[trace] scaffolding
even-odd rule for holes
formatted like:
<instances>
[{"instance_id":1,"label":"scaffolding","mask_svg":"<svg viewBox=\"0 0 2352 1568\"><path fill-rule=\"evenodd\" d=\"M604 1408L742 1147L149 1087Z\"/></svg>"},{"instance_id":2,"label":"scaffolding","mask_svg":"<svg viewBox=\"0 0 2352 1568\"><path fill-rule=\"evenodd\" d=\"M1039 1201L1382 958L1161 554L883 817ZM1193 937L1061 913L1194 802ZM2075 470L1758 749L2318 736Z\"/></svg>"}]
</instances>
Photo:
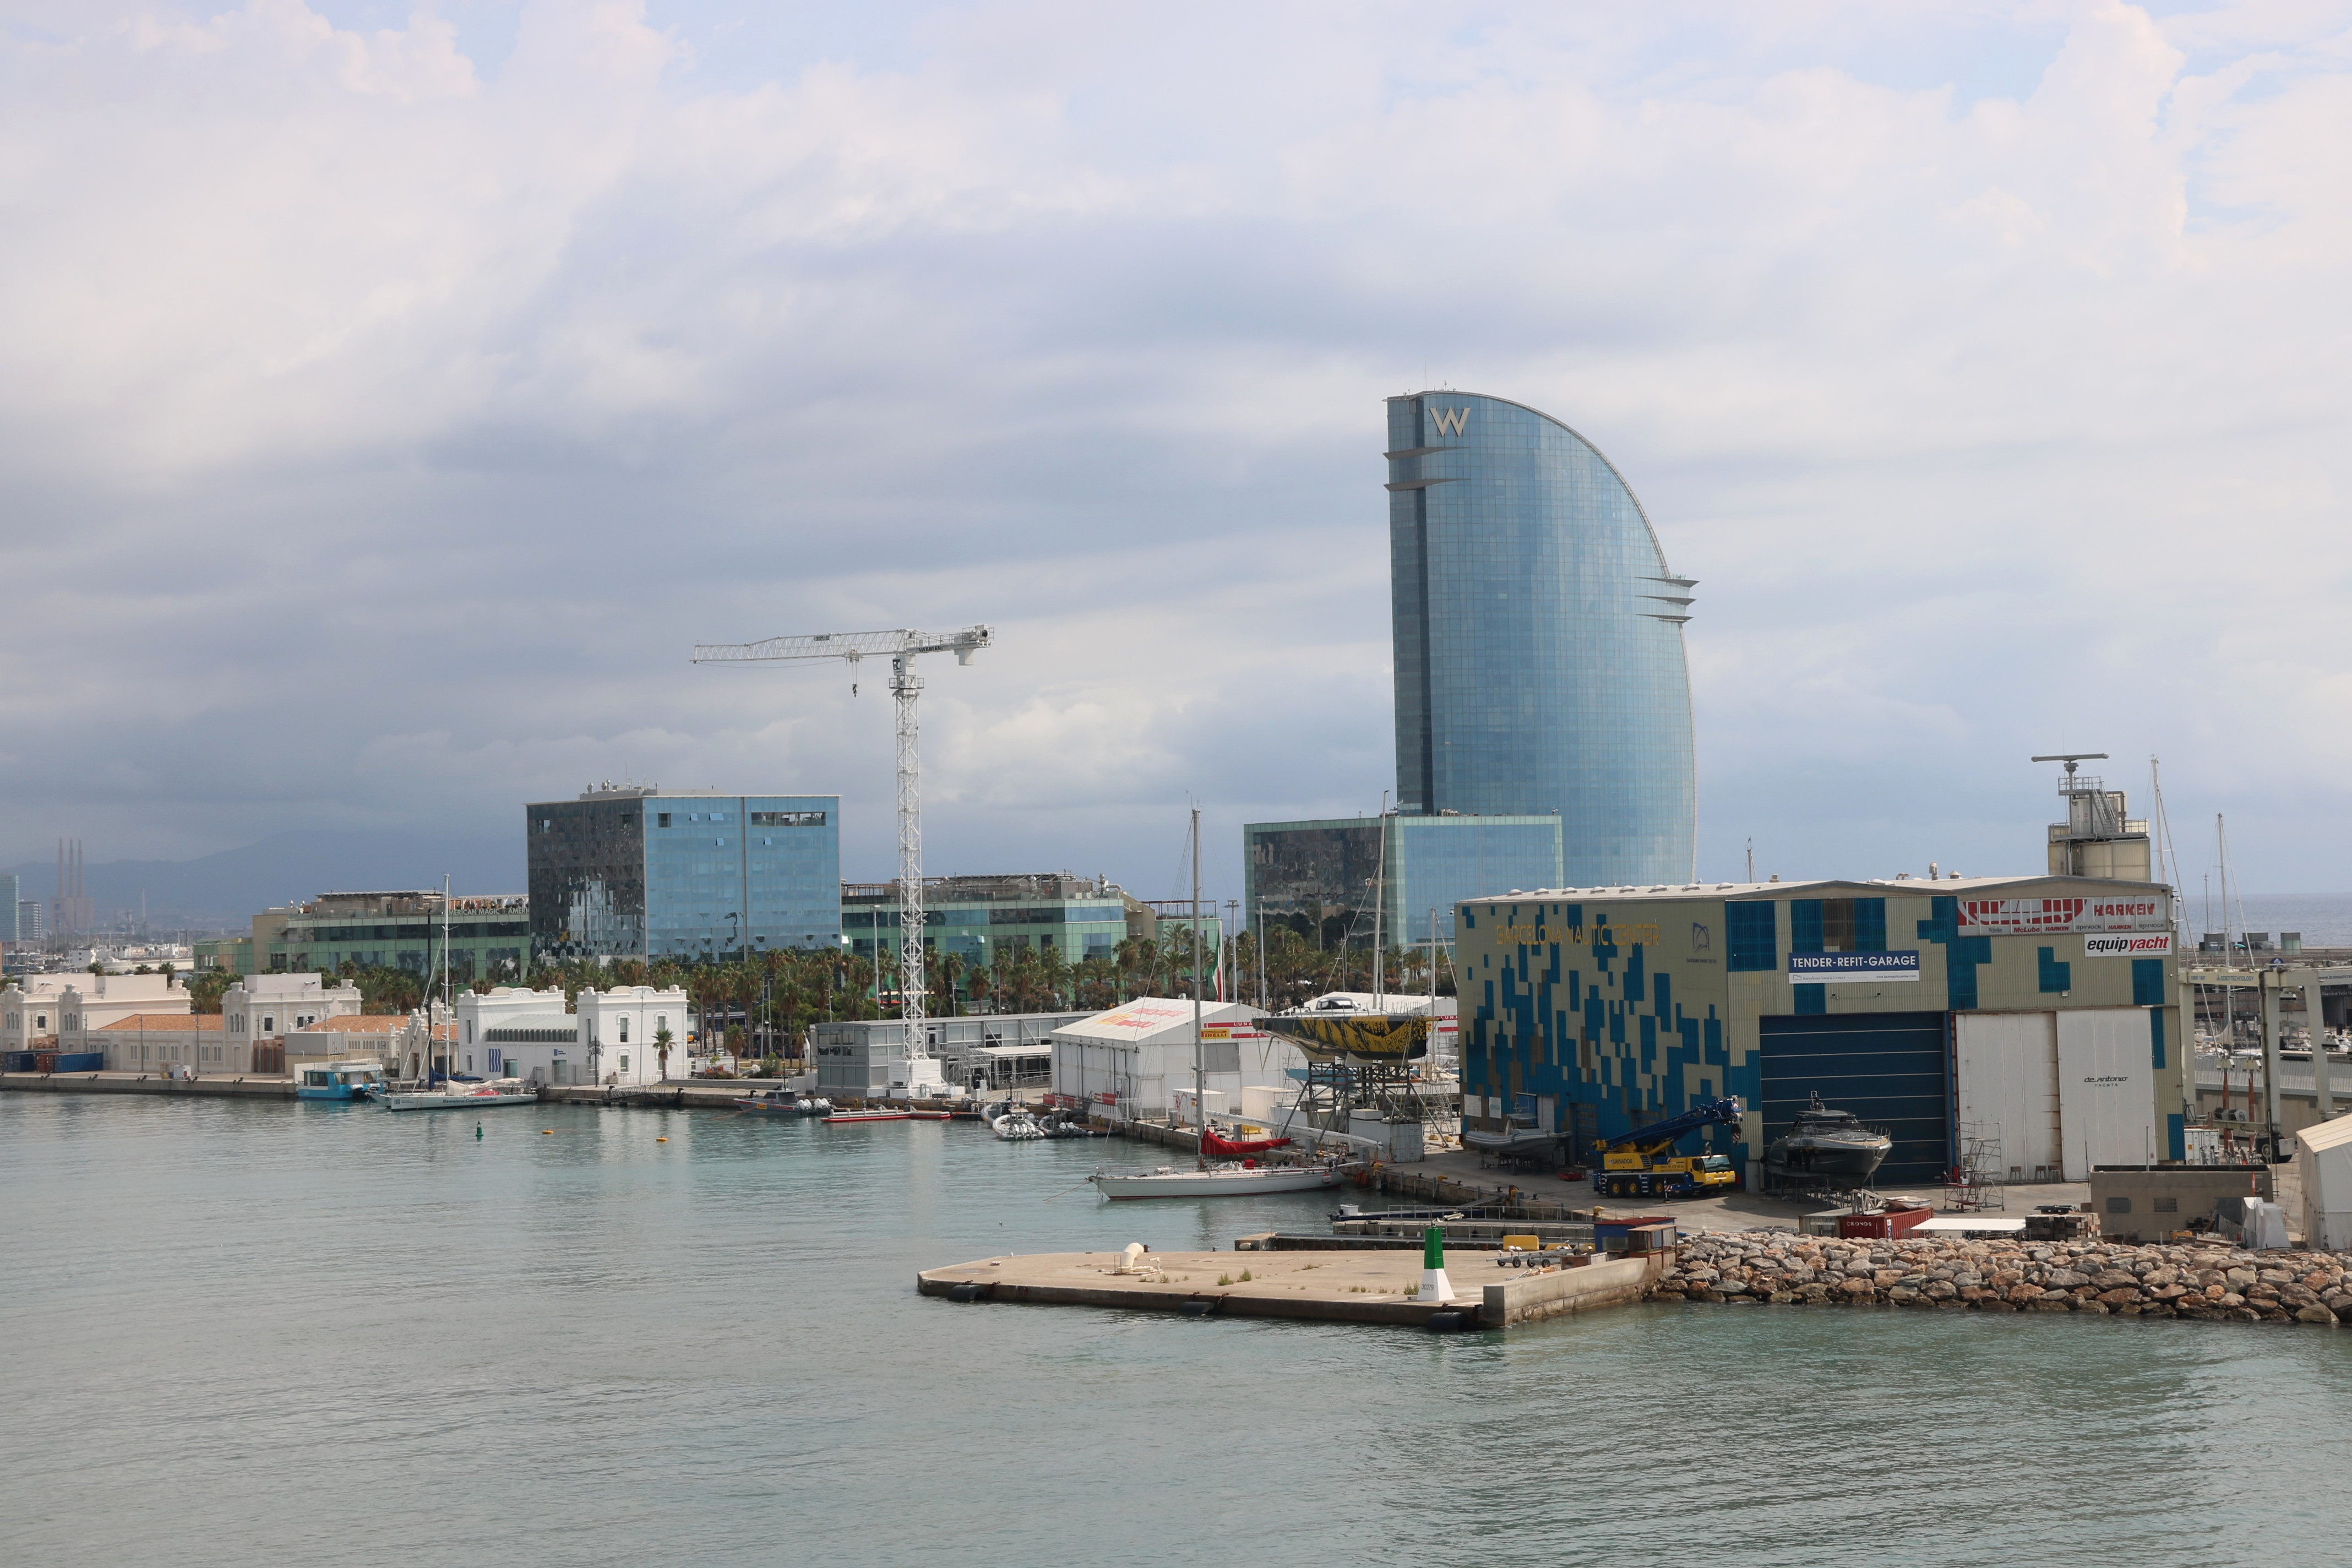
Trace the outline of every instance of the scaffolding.
<instances>
[{"instance_id":1,"label":"scaffolding","mask_svg":"<svg viewBox=\"0 0 2352 1568\"><path fill-rule=\"evenodd\" d=\"M1942 1205L1943 1212L1957 1213L2006 1211L2005 1172L2000 1122L1962 1122L1959 1127L1959 1163L1948 1174Z\"/></svg>"}]
</instances>

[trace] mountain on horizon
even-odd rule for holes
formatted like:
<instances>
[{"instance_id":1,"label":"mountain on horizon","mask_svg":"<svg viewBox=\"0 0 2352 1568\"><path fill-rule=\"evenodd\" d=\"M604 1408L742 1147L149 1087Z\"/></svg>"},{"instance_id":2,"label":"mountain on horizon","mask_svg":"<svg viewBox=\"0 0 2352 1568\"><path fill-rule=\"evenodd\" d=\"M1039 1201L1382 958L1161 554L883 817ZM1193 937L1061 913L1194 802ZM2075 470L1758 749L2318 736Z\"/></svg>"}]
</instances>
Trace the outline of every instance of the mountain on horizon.
<instances>
[{"instance_id":1,"label":"mountain on horizon","mask_svg":"<svg viewBox=\"0 0 2352 1568\"><path fill-rule=\"evenodd\" d=\"M525 864L520 835L461 839L415 833L303 831L273 836L250 845L184 861L126 860L85 865L83 884L100 931L140 916L142 898L149 929L245 930L253 915L271 907L336 891L438 889L445 871L459 894L512 893L525 891ZM19 878L19 897L51 904L58 892L54 860L1 868Z\"/></svg>"}]
</instances>

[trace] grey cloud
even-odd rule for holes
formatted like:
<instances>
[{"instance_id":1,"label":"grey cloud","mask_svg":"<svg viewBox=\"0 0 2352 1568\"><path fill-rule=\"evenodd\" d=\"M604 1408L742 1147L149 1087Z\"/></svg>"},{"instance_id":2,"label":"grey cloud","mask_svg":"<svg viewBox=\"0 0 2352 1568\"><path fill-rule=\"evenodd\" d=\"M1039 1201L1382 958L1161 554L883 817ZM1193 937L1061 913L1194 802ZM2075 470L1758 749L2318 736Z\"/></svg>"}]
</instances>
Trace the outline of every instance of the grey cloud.
<instances>
[{"instance_id":1,"label":"grey cloud","mask_svg":"<svg viewBox=\"0 0 2352 1568\"><path fill-rule=\"evenodd\" d=\"M1704 580L1691 642L1701 724L1703 867L1727 872L1750 832L1784 873L2032 865L2050 782L2022 759L2057 744L2166 755L2177 812L2231 810L2247 874L2280 887L2312 875L2296 836L2348 761L2324 721L2282 730L2255 767L2213 713L2249 689L2341 718L2333 499L2342 493L2341 141L2318 134L2352 84L2298 25L1952 8L1829 7L1760 19L1673 6L1540 20L1502 10L1439 29L1422 7L1266 14L1249 52L1097 8L1012 5L828 39L830 60L718 51L700 10L531 7L508 56L467 64L428 36L324 35L289 6L73 37L79 7L0 47L0 136L33 153L0 174L0 218L28 239L0 262L0 465L17 590L0 671L16 854L78 832L99 857L195 855L295 828L497 837L521 803L608 774L844 792L853 875L888 867L887 704L830 671L730 679L684 664L693 641L862 625L996 623L1002 647L931 686L929 845L940 869L1045 864L1155 879L1189 792L1212 813L1211 868L1229 893L1240 821L1373 808L1391 778L1379 397L1441 376L1539 405L1596 439L1645 498L1676 566ZM2252 58L2291 59L2288 91L2239 94Z\"/></svg>"}]
</instances>

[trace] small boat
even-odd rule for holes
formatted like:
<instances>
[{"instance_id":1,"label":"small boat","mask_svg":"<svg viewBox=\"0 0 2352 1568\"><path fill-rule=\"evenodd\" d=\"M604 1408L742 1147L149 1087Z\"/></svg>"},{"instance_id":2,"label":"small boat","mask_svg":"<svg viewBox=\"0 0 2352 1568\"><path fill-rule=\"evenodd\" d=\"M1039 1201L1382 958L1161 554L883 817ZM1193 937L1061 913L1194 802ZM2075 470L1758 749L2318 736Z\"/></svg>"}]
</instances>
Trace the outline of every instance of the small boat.
<instances>
[{"instance_id":1,"label":"small boat","mask_svg":"<svg viewBox=\"0 0 2352 1568\"><path fill-rule=\"evenodd\" d=\"M1311 1165L1260 1165L1252 1162L1198 1168L1163 1166L1149 1172L1097 1170L1089 1179L1106 1199L1231 1196L1322 1189L1340 1185L1348 1174L1347 1168L1335 1162Z\"/></svg>"},{"instance_id":2,"label":"small boat","mask_svg":"<svg viewBox=\"0 0 2352 1568\"><path fill-rule=\"evenodd\" d=\"M750 1095L735 1097L732 1103L740 1110L757 1114L806 1116L825 1114L833 1110L832 1101L824 1098L803 1095L794 1090L787 1089L759 1091Z\"/></svg>"},{"instance_id":3,"label":"small boat","mask_svg":"<svg viewBox=\"0 0 2352 1568\"><path fill-rule=\"evenodd\" d=\"M1463 1146L1506 1165L1557 1165L1559 1162L1562 1140L1559 1132L1542 1131L1528 1119L1515 1116L1505 1119L1504 1128L1491 1131L1466 1130L1460 1134Z\"/></svg>"},{"instance_id":4,"label":"small boat","mask_svg":"<svg viewBox=\"0 0 2352 1568\"><path fill-rule=\"evenodd\" d=\"M836 1124L905 1121L913 1119L916 1113L907 1109L838 1110L824 1116L824 1124Z\"/></svg>"},{"instance_id":5,"label":"small boat","mask_svg":"<svg viewBox=\"0 0 2352 1568\"><path fill-rule=\"evenodd\" d=\"M373 1063L337 1062L302 1068L296 1090L298 1099L331 1101L354 1101L366 1100L384 1087L381 1065Z\"/></svg>"},{"instance_id":6,"label":"small boat","mask_svg":"<svg viewBox=\"0 0 2352 1568\"><path fill-rule=\"evenodd\" d=\"M1058 1119L1050 1119L1038 1122L1042 1134L1049 1139L1102 1138L1110 1136L1108 1131L1065 1115Z\"/></svg>"},{"instance_id":7,"label":"small boat","mask_svg":"<svg viewBox=\"0 0 2352 1568\"><path fill-rule=\"evenodd\" d=\"M377 1094L378 1102L388 1111L457 1110L478 1110L507 1106L535 1105L539 1103L536 1089L519 1080L503 1079L470 1085L453 1083L438 1089L402 1091L382 1091Z\"/></svg>"},{"instance_id":8,"label":"small boat","mask_svg":"<svg viewBox=\"0 0 2352 1568\"><path fill-rule=\"evenodd\" d=\"M1864 1184L1891 1151L1893 1142L1885 1131L1861 1122L1851 1111L1822 1107L1817 1091L1813 1093L1809 1107L1797 1112L1789 1131L1768 1146L1763 1161L1767 1180L1781 1182L1824 1181L1839 1184Z\"/></svg>"},{"instance_id":9,"label":"small boat","mask_svg":"<svg viewBox=\"0 0 2352 1568\"><path fill-rule=\"evenodd\" d=\"M1013 1110L1000 1117L992 1123L992 1131L998 1139L1010 1142L1041 1141L1048 1135L1027 1110Z\"/></svg>"}]
</instances>

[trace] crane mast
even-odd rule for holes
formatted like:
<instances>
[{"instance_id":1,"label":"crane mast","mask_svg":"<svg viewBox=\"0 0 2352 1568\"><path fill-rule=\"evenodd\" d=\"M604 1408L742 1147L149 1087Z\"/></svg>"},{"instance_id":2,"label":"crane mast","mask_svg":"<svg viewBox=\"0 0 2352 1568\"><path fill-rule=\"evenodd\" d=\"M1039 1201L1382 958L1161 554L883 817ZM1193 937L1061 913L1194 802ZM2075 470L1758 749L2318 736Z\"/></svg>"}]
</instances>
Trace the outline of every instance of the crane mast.
<instances>
[{"instance_id":1,"label":"crane mast","mask_svg":"<svg viewBox=\"0 0 2352 1568\"><path fill-rule=\"evenodd\" d=\"M856 665L867 657L889 657L897 721L896 752L898 829L899 963L903 1046L909 1063L930 1056L925 1031L927 988L921 847L918 700L923 685L914 668L919 653L954 653L960 664L970 664L971 654L991 645L991 629L983 624L946 634L929 634L903 628L889 631L779 637L750 644L697 645L694 663L841 660Z\"/></svg>"}]
</instances>

